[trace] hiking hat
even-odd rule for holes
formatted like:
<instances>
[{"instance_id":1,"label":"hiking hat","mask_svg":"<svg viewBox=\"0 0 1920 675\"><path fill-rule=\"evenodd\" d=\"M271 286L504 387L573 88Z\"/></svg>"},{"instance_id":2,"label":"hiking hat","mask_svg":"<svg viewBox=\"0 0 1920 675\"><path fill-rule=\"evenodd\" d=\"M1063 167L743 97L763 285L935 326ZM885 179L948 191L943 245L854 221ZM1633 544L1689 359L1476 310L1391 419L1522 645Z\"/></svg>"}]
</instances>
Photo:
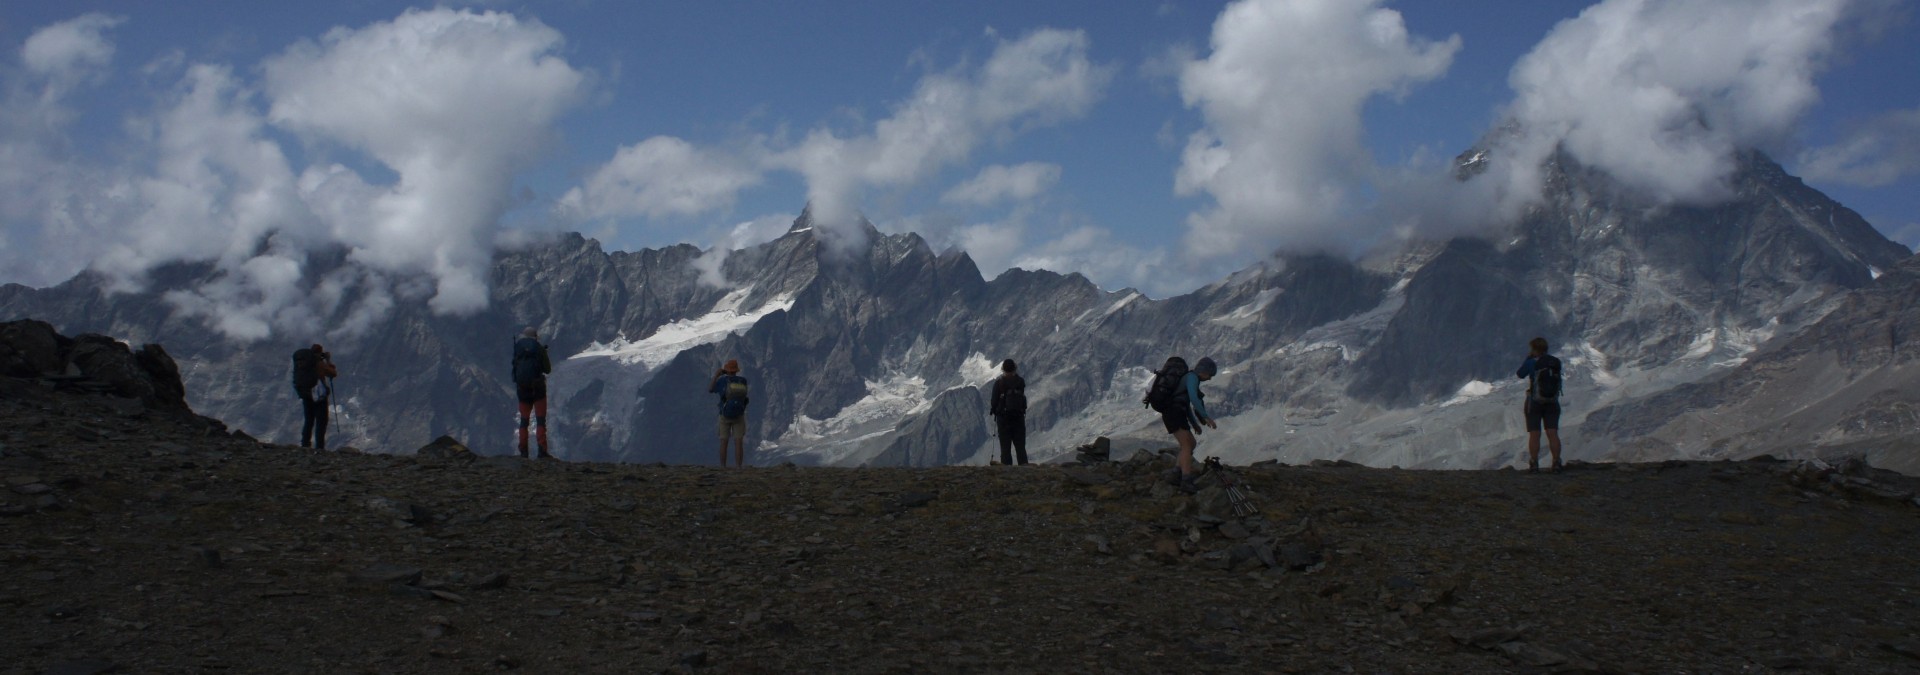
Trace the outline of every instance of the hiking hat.
<instances>
[{"instance_id":1,"label":"hiking hat","mask_svg":"<svg viewBox=\"0 0 1920 675\"><path fill-rule=\"evenodd\" d=\"M1193 369L1196 373L1205 375L1210 377L1218 373L1218 369L1216 363L1209 357L1202 357L1195 365Z\"/></svg>"},{"instance_id":2,"label":"hiking hat","mask_svg":"<svg viewBox=\"0 0 1920 675\"><path fill-rule=\"evenodd\" d=\"M725 363L722 369L725 372L731 374L736 374L741 370L737 360L730 360Z\"/></svg>"},{"instance_id":3,"label":"hiking hat","mask_svg":"<svg viewBox=\"0 0 1920 675\"><path fill-rule=\"evenodd\" d=\"M1011 359L1005 359L1001 365L1001 370L1004 372L1013 372L1017 371L1017 364Z\"/></svg>"},{"instance_id":4,"label":"hiking hat","mask_svg":"<svg viewBox=\"0 0 1920 675\"><path fill-rule=\"evenodd\" d=\"M537 338L538 334L536 328L532 326L528 326L523 330L521 335L524 337L533 338Z\"/></svg>"},{"instance_id":5,"label":"hiking hat","mask_svg":"<svg viewBox=\"0 0 1920 675\"><path fill-rule=\"evenodd\" d=\"M324 353L325 351L320 343L315 343L310 346L310 350L316 353Z\"/></svg>"}]
</instances>

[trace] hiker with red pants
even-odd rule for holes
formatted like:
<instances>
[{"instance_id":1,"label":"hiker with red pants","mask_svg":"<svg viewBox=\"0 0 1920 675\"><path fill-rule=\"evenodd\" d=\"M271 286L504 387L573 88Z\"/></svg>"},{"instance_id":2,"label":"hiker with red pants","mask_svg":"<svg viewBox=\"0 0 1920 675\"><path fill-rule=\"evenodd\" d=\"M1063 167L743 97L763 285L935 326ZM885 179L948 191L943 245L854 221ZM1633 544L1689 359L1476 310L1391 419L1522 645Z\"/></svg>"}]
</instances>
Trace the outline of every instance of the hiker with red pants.
<instances>
[{"instance_id":1,"label":"hiker with red pants","mask_svg":"<svg viewBox=\"0 0 1920 675\"><path fill-rule=\"evenodd\" d=\"M517 391L519 415L518 454L524 458L528 456L528 430L530 413L537 424L538 458L550 459L546 422L547 404L547 376L552 370L547 347L539 342L536 328L528 326L515 343L513 350L513 376Z\"/></svg>"}]
</instances>

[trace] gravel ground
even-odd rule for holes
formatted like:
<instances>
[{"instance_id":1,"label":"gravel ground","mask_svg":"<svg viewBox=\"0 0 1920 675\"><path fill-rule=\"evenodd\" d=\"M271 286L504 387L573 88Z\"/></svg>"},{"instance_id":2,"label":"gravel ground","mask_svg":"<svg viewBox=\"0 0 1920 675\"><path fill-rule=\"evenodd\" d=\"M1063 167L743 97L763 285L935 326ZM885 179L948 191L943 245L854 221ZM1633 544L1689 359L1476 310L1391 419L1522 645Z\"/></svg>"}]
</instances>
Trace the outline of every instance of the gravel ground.
<instances>
[{"instance_id":1,"label":"gravel ground","mask_svg":"<svg viewBox=\"0 0 1920 675\"><path fill-rule=\"evenodd\" d=\"M1787 461L1574 466L1558 474L1399 471L1339 465L1235 467L1261 513L1236 518L1216 473L1191 497L1155 480L1169 464L1158 456L1084 466L877 469L715 468L579 464L474 456L452 443L422 457L309 451L224 434L206 420L153 413L113 398L16 389L0 406L0 671L25 673L338 672L1176 672L1911 672L1920 666L1920 569L1913 564L1920 526L1915 479L1852 465L1831 474Z\"/></svg>"}]
</instances>

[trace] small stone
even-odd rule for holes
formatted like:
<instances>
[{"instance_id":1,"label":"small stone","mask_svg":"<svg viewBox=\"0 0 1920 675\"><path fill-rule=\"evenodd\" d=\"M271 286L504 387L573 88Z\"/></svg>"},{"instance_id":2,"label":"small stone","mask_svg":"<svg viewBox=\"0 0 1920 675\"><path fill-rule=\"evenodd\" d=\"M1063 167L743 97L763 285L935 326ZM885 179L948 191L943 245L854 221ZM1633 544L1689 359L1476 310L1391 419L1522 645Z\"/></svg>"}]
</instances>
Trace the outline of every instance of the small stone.
<instances>
[{"instance_id":1,"label":"small stone","mask_svg":"<svg viewBox=\"0 0 1920 675\"><path fill-rule=\"evenodd\" d=\"M122 669L120 665L112 661L98 660L82 660L59 663L50 666L44 671L45 675L97 675L116 672Z\"/></svg>"},{"instance_id":2,"label":"small stone","mask_svg":"<svg viewBox=\"0 0 1920 675\"><path fill-rule=\"evenodd\" d=\"M423 573L421 569L417 567L381 563L367 567L355 572L351 577L355 581L370 583L412 585L419 583Z\"/></svg>"},{"instance_id":3,"label":"small stone","mask_svg":"<svg viewBox=\"0 0 1920 675\"><path fill-rule=\"evenodd\" d=\"M484 577L470 586L469 588L473 590L489 590L502 588L506 586L510 578L508 574L499 572L495 572Z\"/></svg>"},{"instance_id":4,"label":"small stone","mask_svg":"<svg viewBox=\"0 0 1920 675\"><path fill-rule=\"evenodd\" d=\"M1090 534L1084 536L1081 542L1081 547L1090 554L1111 555L1111 551L1109 543L1106 537L1094 534Z\"/></svg>"},{"instance_id":5,"label":"small stone","mask_svg":"<svg viewBox=\"0 0 1920 675\"><path fill-rule=\"evenodd\" d=\"M1278 550L1278 558L1289 568L1297 570L1305 569L1321 562L1322 558L1320 550L1303 542L1290 542L1280 546Z\"/></svg>"},{"instance_id":6,"label":"small stone","mask_svg":"<svg viewBox=\"0 0 1920 675\"><path fill-rule=\"evenodd\" d=\"M42 483L31 483L27 484L14 486L13 490L19 494L31 496L44 494L52 491L52 487Z\"/></svg>"},{"instance_id":7,"label":"small stone","mask_svg":"<svg viewBox=\"0 0 1920 675\"><path fill-rule=\"evenodd\" d=\"M690 652L682 653L679 657L679 663L694 668L704 667L708 661L708 653L704 650L698 650Z\"/></svg>"},{"instance_id":8,"label":"small stone","mask_svg":"<svg viewBox=\"0 0 1920 675\"><path fill-rule=\"evenodd\" d=\"M431 593L434 598L445 601L459 604L466 602L464 597L447 591L433 590Z\"/></svg>"},{"instance_id":9,"label":"small stone","mask_svg":"<svg viewBox=\"0 0 1920 675\"><path fill-rule=\"evenodd\" d=\"M1221 535L1229 539L1238 540L1246 539L1252 535L1245 526L1238 521L1228 521L1219 525L1218 530Z\"/></svg>"},{"instance_id":10,"label":"small stone","mask_svg":"<svg viewBox=\"0 0 1920 675\"><path fill-rule=\"evenodd\" d=\"M899 495L897 499L897 504L902 508L912 509L925 506L938 498L937 494L925 492L906 492Z\"/></svg>"},{"instance_id":11,"label":"small stone","mask_svg":"<svg viewBox=\"0 0 1920 675\"><path fill-rule=\"evenodd\" d=\"M213 569L218 569L224 566L218 549L210 547L203 547L196 550L202 563L207 567Z\"/></svg>"}]
</instances>

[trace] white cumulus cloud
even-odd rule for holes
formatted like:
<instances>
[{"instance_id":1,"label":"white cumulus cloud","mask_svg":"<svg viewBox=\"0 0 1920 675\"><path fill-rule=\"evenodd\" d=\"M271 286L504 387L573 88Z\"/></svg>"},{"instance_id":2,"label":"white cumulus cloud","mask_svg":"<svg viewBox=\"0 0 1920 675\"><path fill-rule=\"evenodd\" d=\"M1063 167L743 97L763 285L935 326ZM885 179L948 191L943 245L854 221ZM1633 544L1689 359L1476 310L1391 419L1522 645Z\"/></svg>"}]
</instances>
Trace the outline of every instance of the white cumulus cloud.
<instances>
[{"instance_id":1,"label":"white cumulus cloud","mask_svg":"<svg viewBox=\"0 0 1920 675\"><path fill-rule=\"evenodd\" d=\"M1022 202L1031 200L1052 188L1059 180L1062 170L1058 164L1029 162L1013 166L993 165L984 168L974 177L948 190L941 198L943 202L987 206L1007 201Z\"/></svg>"},{"instance_id":2,"label":"white cumulus cloud","mask_svg":"<svg viewBox=\"0 0 1920 675\"><path fill-rule=\"evenodd\" d=\"M934 73L922 78L909 98L896 106L890 116L877 122L870 133L847 136L825 128L810 131L800 143L769 156L768 166L798 172L806 181L813 217L824 227L843 232L856 231L859 196L864 188L907 186L923 181L936 170L965 161L979 145L1030 130L1083 116L1100 97L1114 69L1094 64L1088 56L1090 40L1084 31L1042 29L1015 40L999 40L990 58L976 69Z\"/></svg>"},{"instance_id":3,"label":"white cumulus cloud","mask_svg":"<svg viewBox=\"0 0 1920 675\"><path fill-rule=\"evenodd\" d=\"M1185 247L1189 258L1212 258L1269 252L1276 248L1323 248L1345 246L1356 238L1346 217L1363 206L1377 170L1366 149L1361 115L1364 104L1376 96L1398 94L1444 73L1462 44L1458 36L1436 41L1410 34L1398 12L1382 7L1382 0L1241 0L1228 6L1215 21L1208 55L1183 65L1179 80L1183 102L1202 113L1205 127L1188 137L1174 184L1178 195L1209 195L1214 204L1188 217Z\"/></svg>"},{"instance_id":4,"label":"white cumulus cloud","mask_svg":"<svg viewBox=\"0 0 1920 675\"><path fill-rule=\"evenodd\" d=\"M499 216L506 210L513 174L535 161L550 139L553 122L584 99L587 77L556 54L564 41L558 32L535 21L523 21L509 14L440 10L406 12L394 20L356 29L337 28L316 41L300 42L265 64L265 89L273 102L268 115L274 124L306 135L321 143L335 143L368 154L399 175L397 183L386 187L357 215L365 225L349 232L355 260L386 270L427 270L438 284L430 305L438 312L470 312L486 306L485 278Z\"/></svg>"},{"instance_id":5,"label":"white cumulus cloud","mask_svg":"<svg viewBox=\"0 0 1920 675\"><path fill-rule=\"evenodd\" d=\"M1509 79L1516 96L1507 113L1517 132L1500 143L1503 155L1492 174L1510 201L1521 204L1538 196L1540 163L1557 148L1658 199L1686 203L1710 203L1726 197L1737 150L1778 145L1791 137L1804 113L1820 99L1814 80L1833 50L1837 26L1864 4L1847 0L1606 0L1561 23L1514 67Z\"/></svg>"},{"instance_id":6,"label":"white cumulus cloud","mask_svg":"<svg viewBox=\"0 0 1920 675\"><path fill-rule=\"evenodd\" d=\"M276 332L360 331L391 309L396 298L430 297L435 311L475 311L487 302L485 278L514 175L541 156L557 118L585 97L589 77L560 58L561 35L544 25L503 14L440 9L408 13L360 28L336 28L317 40L299 42L255 68L164 60L147 69L154 78L179 77L147 110L129 113L114 154L89 158L73 152L62 89L99 81L114 50L104 31L121 20L92 14L36 31L20 50L20 77L7 82L0 106L0 229L9 280L54 284L89 266L123 290L141 287L152 268L174 262L212 262L213 281L166 297L176 308L239 340L262 339ZM349 265L321 279L309 270L309 255L333 245L346 248ZM370 180L328 156L342 153L376 161L397 176L390 184ZM274 130L292 131L307 143L310 165L294 166Z\"/></svg>"},{"instance_id":7,"label":"white cumulus cloud","mask_svg":"<svg viewBox=\"0 0 1920 675\"><path fill-rule=\"evenodd\" d=\"M698 147L680 138L657 136L619 149L612 160L595 171L582 186L572 189L561 199L561 207L581 218L596 219L636 217L660 218L675 215L694 215L731 208L739 191L762 182L762 173L752 160Z\"/></svg>"}]
</instances>

